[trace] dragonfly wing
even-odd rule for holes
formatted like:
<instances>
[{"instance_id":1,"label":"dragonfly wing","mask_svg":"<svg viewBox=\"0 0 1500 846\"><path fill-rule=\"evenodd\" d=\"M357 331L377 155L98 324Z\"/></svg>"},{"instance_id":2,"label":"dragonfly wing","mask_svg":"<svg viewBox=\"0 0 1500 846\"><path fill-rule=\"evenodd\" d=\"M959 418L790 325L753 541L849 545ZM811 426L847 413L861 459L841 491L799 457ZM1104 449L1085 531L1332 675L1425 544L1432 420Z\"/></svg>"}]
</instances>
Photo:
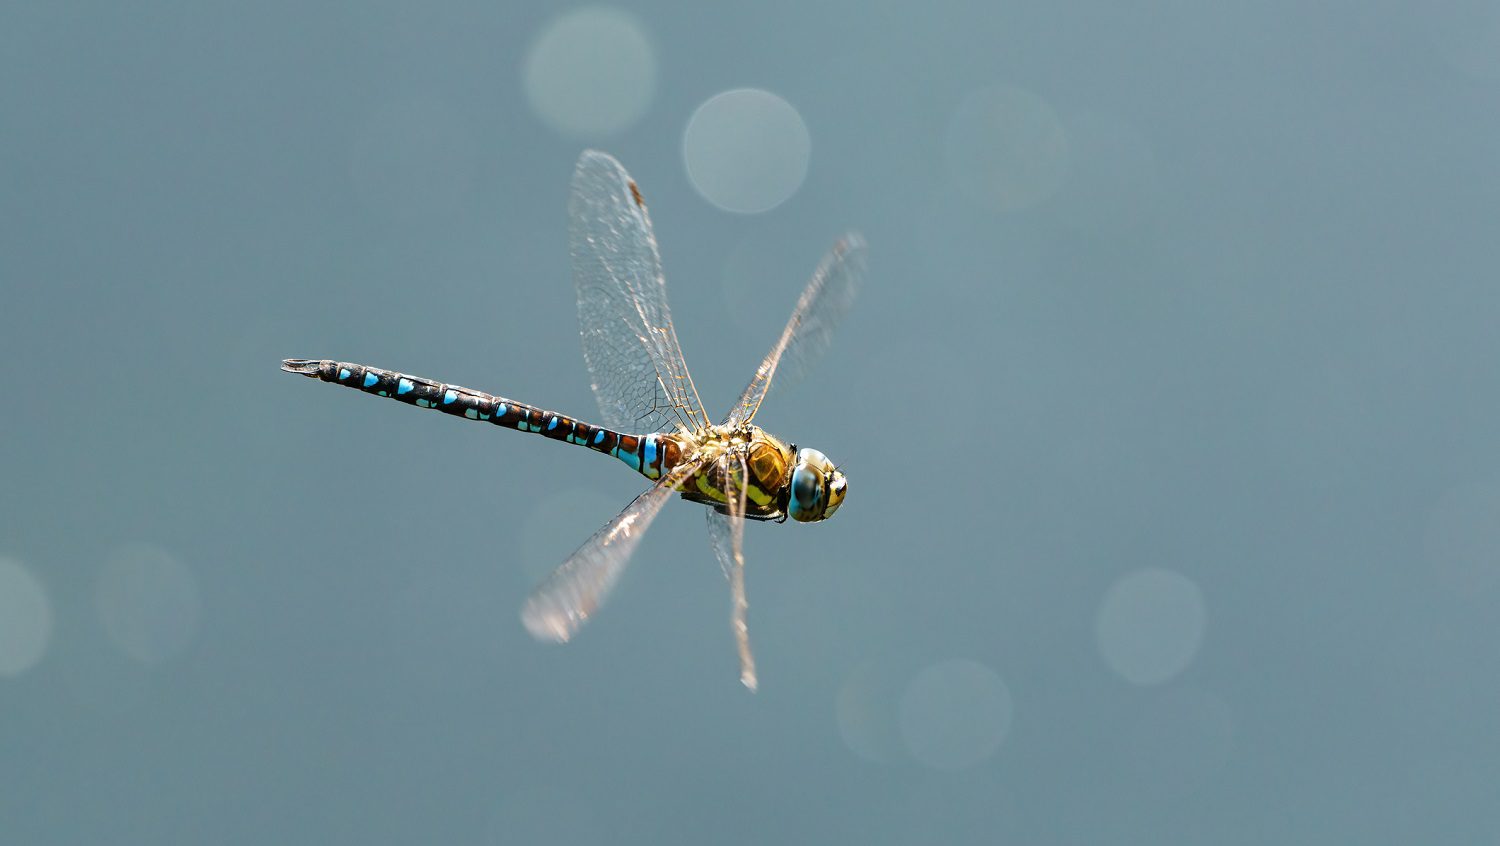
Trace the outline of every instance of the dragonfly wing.
<instances>
[{"instance_id":1,"label":"dragonfly wing","mask_svg":"<svg viewBox=\"0 0 1500 846\"><path fill-rule=\"evenodd\" d=\"M859 234L849 233L839 240L822 261L799 299L785 328L724 422L728 424L742 424L752 420L772 384L774 377L780 376L779 385L793 384L828 347L837 324L852 305L864 272L866 247Z\"/></svg>"},{"instance_id":2,"label":"dragonfly wing","mask_svg":"<svg viewBox=\"0 0 1500 846\"><path fill-rule=\"evenodd\" d=\"M623 571L642 536L662 507L675 492L675 486L693 470L693 462L684 462L635 499L619 514L592 536L532 592L522 608L521 619L528 631L539 640L567 642L602 605Z\"/></svg>"},{"instance_id":3,"label":"dragonfly wing","mask_svg":"<svg viewBox=\"0 0 1500 846\"><path fill-rule=\"evenodd\" d=\"M758 683L753 654L749 639L747 619L748 604L744 576L743 536L745 524L746 490L744 482L748 473L743 457L736 454L726 454L719 459L718 469L726 496L726 514L714 509L707 510L708 527L711 542L721 567L730 583L732 595L732 627L740 660L741 682L752 691L756 690Z\"/></svg>"},{"instance_id":4,"label":"dragonfly wing","mask_svg":"<svg viewBox=\"0 0 1500 846\"><path fill-rule=\"evenodd\" d=\"M618 161L602 152L585 151L575 168L569 205L570 243L584 355L591 377L591 384L607 427L626 432L658 431L675 425L691 430L707 423L673 327L659 253L649 216L638 187Z\"/></svg>"}]
</instances>

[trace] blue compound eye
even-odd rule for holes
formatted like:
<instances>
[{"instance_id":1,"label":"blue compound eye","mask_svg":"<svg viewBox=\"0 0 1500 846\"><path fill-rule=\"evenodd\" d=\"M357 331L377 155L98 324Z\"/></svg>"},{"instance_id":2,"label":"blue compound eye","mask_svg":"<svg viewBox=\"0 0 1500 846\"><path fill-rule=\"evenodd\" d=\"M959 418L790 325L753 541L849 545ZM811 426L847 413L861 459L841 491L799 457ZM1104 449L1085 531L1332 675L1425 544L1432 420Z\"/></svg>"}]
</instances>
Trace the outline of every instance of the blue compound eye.
<instances>
[{"instance_id":1,"label":"blue compound eye","mask_svg":"<svg viewBox=\"0 0 1500 846\"><path fill-rule=\"evenodd\" d=\"M818 498L817 484L818 480L815 474L805 470L796 472L793 484L793 495L801 505L810 505Z\"/></svg>"},{"instance_id":2,"label":"blue compound eye","mask_svg":"<svg viewBox=\"0 0 1500 846\"><path fill-rule=\"evenodd\" d=\"M817 520L821 514L820 504L823 496L823 479L822 474L800 463L793 471L789 509L793 518L802 521Z\"/></svg>"}]
</instances>

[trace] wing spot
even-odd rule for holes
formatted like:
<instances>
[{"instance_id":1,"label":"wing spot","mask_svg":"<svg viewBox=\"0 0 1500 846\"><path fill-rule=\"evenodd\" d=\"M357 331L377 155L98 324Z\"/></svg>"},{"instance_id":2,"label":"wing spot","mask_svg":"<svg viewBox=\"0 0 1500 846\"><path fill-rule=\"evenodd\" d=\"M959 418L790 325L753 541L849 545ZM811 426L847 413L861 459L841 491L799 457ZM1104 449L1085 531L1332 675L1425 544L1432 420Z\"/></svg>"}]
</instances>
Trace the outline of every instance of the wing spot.
<instances>
[{"instance_id":1,"label":"wing spot","mask_svg":"<svg viewBox=\"0 0 1500 846\"><path fill-rule=\"evenodd\" d=\"M633 199L637 206L644 208L645 204L644 203L643 197L636 183L632 180L627 183Z\"/></svg>"}]
</instances>

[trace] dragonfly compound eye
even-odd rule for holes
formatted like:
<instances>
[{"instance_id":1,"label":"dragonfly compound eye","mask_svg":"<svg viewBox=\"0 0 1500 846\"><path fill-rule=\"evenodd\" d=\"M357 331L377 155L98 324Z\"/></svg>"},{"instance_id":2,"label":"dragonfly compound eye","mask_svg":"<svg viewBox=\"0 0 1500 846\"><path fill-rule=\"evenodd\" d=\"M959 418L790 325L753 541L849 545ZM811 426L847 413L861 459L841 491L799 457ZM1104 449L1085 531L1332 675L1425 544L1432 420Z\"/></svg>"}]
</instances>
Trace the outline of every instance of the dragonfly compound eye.
<instances>
[{"instance_id":1,"label":"dragonfly compound eye","mask_svg":"<svg viewBox=\"0 0 1500 846\"><path fill-rule=\"evenodd\" d=\"M823 519L823 503L825 486L823 470L801 461L794 468L791 481L791 490L788 508L791 517L800 522L809 522Z\"/></svg>"}]
</instances>

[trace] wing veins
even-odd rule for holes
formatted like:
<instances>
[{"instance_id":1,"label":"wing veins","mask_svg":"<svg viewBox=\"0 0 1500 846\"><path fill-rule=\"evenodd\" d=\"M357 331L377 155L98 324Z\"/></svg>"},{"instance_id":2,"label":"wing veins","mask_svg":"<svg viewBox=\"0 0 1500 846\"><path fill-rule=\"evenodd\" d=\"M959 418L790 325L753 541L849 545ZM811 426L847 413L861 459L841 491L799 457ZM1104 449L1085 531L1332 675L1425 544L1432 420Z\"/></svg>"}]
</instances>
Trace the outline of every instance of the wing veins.
<instances>
[{"instance_id":1,"label":"wing veins","mask_svg":"<svg viewBox=\"0 0 1500 846\"><path fill-rule=\"evenodd\" d=\"M797 362L799 375L829 346L834 328L851 306L863 275L865 244L859 235L852 233L845 235L824 258L800 296L784 329L724 421L727 425L752 422L784 360ZM782 387L795 380L783 375Z\"/></svg>"},{"instance_id":2,"label":"wing veins","mask_svg":"<svg viewBox=\"0 0 1500 846\"><path fill-rule=\"evenodd\" d=\"M700 462L690 459L679 464L650 488L639 495L617 515L593 534L531 593L522 608L521 617L526 628L536 639L566 642L602 607L626 566L641 538L679 483L690 475Z\"/></svg>"}]
</instances>

